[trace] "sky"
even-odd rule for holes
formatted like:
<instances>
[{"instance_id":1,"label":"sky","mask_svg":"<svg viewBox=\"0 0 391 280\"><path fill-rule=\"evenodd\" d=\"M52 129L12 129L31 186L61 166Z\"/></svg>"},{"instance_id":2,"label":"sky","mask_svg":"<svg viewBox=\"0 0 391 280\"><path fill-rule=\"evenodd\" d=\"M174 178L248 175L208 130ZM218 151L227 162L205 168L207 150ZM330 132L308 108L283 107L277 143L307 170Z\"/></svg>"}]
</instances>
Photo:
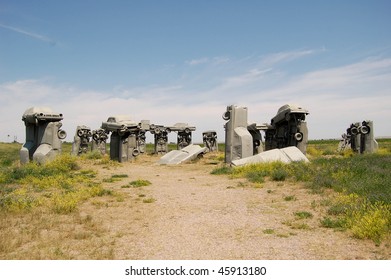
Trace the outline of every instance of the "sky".
<instances>
[{"instance_id":1,"label":"sky","mask_svg":"<svg viewBox=\"0 0 391 280\"><path fill-rule=\"evenodd\" d=\"M249 123L269 123L280 107L286 104L296 104L308 110L307 122L310 139L322 139L339 138L353 121L373 120L375 137L391 136L391 1L371 0L286 1L280 0L208 0L131 0L127 1L53 0L0 0L0 142L25 141L25 126L21 119L27 108L44 106L63 114L63 129L67 131L67 141L73 141L77 125L85 125L95 130L111 115L129 115L134 121L149 120L154 124L171 126L179 122L197 127L192 140L201 142L203 130L217 130L219 142L224 142L224 121L221 116L229 105L247 106ZM176 135L171 132L169 140L176 141Z\"/></svg>"}]
</instances>

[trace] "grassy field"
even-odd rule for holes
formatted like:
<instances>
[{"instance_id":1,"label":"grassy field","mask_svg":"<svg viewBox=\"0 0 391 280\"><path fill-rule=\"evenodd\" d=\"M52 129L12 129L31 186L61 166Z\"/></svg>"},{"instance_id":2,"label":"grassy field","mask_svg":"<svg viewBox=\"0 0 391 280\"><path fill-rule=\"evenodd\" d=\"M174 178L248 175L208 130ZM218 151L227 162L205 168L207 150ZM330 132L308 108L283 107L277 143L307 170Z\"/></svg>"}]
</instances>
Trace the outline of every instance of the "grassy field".
<instances>
[{"instance_id":1,"label":"grassy field","mask_svg":"<svg viewBox=\"0 0 391 280\"><path fill-rule=\"evenodd\" d=\"M84 170L79 167L80 158L73 157L64 152L53 161L43 165L32 163L20 165L19 156L20 144L2 144L0 146L0 259L12 257L16 248L26 248L22 258L29 259L59 259L68 258L58 248L57 243L59 243L70 234L74 234L76 239L85 239L99 232L96 222L89 217L81 217L78 208L80 204L94 197L111 196L116 197L111 190L104 189L101 182L96 179L96 173L91 170ZM98 252L94 254L97 258L106 258L106 253ZM53 231L59 234L46 239L42 236L48 234L53 235ZM15 255L15 258L20 258L20 255ZM65 149L70 148L65 145ZM108 253L107 258L111 258Z\"/></svg>"},{"instance_id":2,"label":"grassy field","mask_svg":"<svg viewBox=\"0 0 391 280\"><path fill-rule=\"evenodd\" d=\"M94 170L80 168L82 161L89 161L107 168L118 163L110 161L108 156L102 156L91 153L81 157L70 157L71 143L64 143L62 155L53 161L44 165L31 164L20 165L19 158L20 143L0 143L0 259L9 258L21 258L20 253L22 249L24 259L67 259L73 257L64 254L59 245L64 238L79 241L75 245L82 252L85 245L86 257L97 259L112 259L112 252L99 248L110 248L110 240L103 238L105 229L88 215L84 216L78 209L82 203L101 197L109 197L111 201L121 201L120 195L103 187L104 182L114 178L98 179ZM376 154L356 155L350 152L337 153L338 140L324 140L310 141L308 147L309 164L301 163L285 164L279 163L259 164L236 168L227 167L224 163L224 145L219 145L220 151L216 157L216 167L211 173L235 177L243 177L261 187L266 180L274 181L303 182L310 191L324 195L324 203L328 208L328 212L320 222L321 226L341 231L350 231L354 237L362 239L371 239L377 244L390 237L391 221L391 139L380 139L379 150ZM129 187L149 182L134 181ZM153 152L153 145L148 144L147 153ZM17 248L20 255L12 255ZM170 149L175 149L177 145L170 145ZM50 234L50 238L45 238L45 234ZM50 239L52 244L46 243Z\"/></svg>"},{"instance_id":3,"label":"grassy field","mask_svg":"<svg viewBox=\"0 0 391 280\"><path fill-rule=\"evenodd\" d=\"M350 230L355 238L370 239L379 244L383 239L390 238L391 220L391 139L379 139L379 151L374 154L353 154L350 150L343 153L337 153L338 141L334 140L322 140L310 141L307 150L311 163L302 163L284 164L279 162L250 165L242 167L232 168L225 166L219 167L211 172L215 174L227 174L233 177L243 177L254 183L261 184L266 180L279 181L290 180L294 182L304 182L311 191L317 193L323 193L327 190L333 190L336 195L326 201L329 206L328 213L321 222L322 226L339 230Z\"/></svg>"}]
</instances>

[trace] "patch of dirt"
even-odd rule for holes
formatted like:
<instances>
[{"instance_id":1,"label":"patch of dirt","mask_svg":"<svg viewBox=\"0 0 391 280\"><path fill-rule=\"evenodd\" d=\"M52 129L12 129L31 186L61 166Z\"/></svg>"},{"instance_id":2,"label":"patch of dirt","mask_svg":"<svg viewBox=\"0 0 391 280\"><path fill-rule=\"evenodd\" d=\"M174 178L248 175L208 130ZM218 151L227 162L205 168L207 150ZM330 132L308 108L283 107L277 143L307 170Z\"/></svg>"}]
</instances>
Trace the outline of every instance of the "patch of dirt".
<instances>
[{"instance_id":1,"label":"patch of dirt","mask_svg":"<svg viewBox=\"0 0 391 280\"><path fill-rule=\"evenodd\" d=\"M104 234L111 239L111 252L114 259L287 259L391 259L390 244L375 245L372 241L352 238L348 232L338 232L320 226L320 221L325 215L327 208L323 203L328 196L312 194L302 185L289 182L265 182L260 188L244 179L231 179L225 175L211 175L210 172L217 166L207 157L195 162L172 166L157 165L158 156L142 155L134 162L123 163L106 169L99 165L85 166L97 171L100 179L109 178L113 175L124 174L129 176L118 181L104 184L106 188L115 190L120 195L115 198L97 198L81 206L81 215L89 215L105 229ZM151 185L137 188L129 187L128 183L138 179L149 180ZM295 212L309 212L313 217L300 219Z\"/></svg>"}]
</instances>

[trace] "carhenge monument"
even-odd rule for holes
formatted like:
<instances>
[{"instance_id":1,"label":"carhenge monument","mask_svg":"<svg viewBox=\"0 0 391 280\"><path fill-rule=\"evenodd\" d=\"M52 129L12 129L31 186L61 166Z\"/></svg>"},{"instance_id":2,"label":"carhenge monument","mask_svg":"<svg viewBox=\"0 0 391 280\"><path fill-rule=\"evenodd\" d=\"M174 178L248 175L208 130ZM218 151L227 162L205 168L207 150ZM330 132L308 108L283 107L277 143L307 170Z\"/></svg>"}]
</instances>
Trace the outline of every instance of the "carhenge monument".
<instances>
[{"instance_id":1,"label":"carhenge monument","mask_svg":"<svg viewBox=\"0 0 391 280\"><path fill-rule=\"evenodd\" d=\"M207 149L208 152L218 151L217 135L216 131L210 130L208 131L203 132L202 137L203 135L203 141L204 145Z\"/></svg>"},{"instance_id":2,"label":"carhenge monument","mask_svg":"<svg viewBox=\"0 0 391 280\"><path fill-rule=\"evenodd\" d=\"M223 119L228 122L224 125L225 131L225 162L230 163L236 159L245 158L253 155L253 139L250 133L247 129L248 123L247 118L248 112L247 107L239 107L232 105L228 106L226 111L223 115Z\"/></svg>"},{"instance_id":3,"label":"carhenge monument","mask_svg":"<svg viewBox=\"0 0 391 280\"><path fill-rule=\"evenodd\" d=\"M374 126L372 121L367 120L360 122L352 123L343 135L338 147L338 151L343 151L347 149L353 150L353 152L362 154L365 153L374 153L378 148L378 144L374 137Z\"/></svg>"},{"instance_id":4,"label":"carhenge monument","mask_svg":"<svg viewBox=\"0 0 391 280\"><path fill-rule=\"evenodd\" d=\"M110 141L110 158L113 160L117 160L120 162L124 162L134 158L140 154L140 152L145 152L145 131L149 129L149 121L143 121L140 123L131 120L130 116L113 116L108 118L107 122L102 122L101 128L108 132L111 132Z\"/></svg>"},{"instance_id":5,"label":"carhenge monument","mask_svg":"<svg viewBox=\"0 0 391 280\"><path fill-rule=\"evenodd\" d=\"M151 125L151 127L150 131L154 136L154 153L157 154L164 154L168 152L168 134L170 133L170 129L162 125Z\"/></svg>"},{"instance_id":6,"label":"carhenge monument","mask_svg":"<svg viewBox=\"0 0 391 280\"><path fill-rule=\"evenodd\" d=\"M186 123L177 123L172 126L167 126L151 124L149 129L152 134L154 134L154 149L156 154L164 154L168 152L168 134L171 132L177 132L177 148L178 150L182 149L186 147L192 143L192 131L196 131L196 127L190 125Z\"/></svg>"},{"instance_id":7,"label":"carhenge monument","mask_svg":"<svg viewBox=\"0 0 391 280\"><path fill-rule=\"evenodd\" d=\"M92 143L91 150L93 151L97 150L98 151L103 155L106 154L106 144L108 137L108 136L105 130L101 128L100 129L94 130L92 132Z\"/></svg>"},{"instance_id":8,"label":"carhenge monument","mask_svg":"<svg viewBox=\"0 0 391 280\"><path fill-rule=\"evenodd\" d=\"M74 137L74 141L72 145L72 150L71 154L74 155L79 155L83 153L87 153L88 151L88 146L92 135L91 130L89 127L85 126L77 126L76 132Z\"/></svg>"},{"instance_id":9,"label":"carhenge monument","mask_svg":"<svg viewBox=\"0 0 391 280\"><path fill-rule=\"evenodd\" d=\"M288 105L288 104L279 108L276 116L271 119L271 123L265 128L260 127L260 129L265 131L265 150L269 150L277 148L283 148L292 146L296 146L303 154L306 154L306 150L308 141L308 131L307 124L305 121L306 115L309 114L308 110L296 105Z\"/></svg>"},{"instance_id":10,"label":"carhenge monument","mask_svg":"<svg viewBox=\"0 0 391 280\"><path fill-rule=\"evenodd\" d=\"M282 151L289 158L293 160L299 159L308 160L305 156L308 139L308 132L307 125L305 121L305 116L310 113L307 110L295 105L285 105L279 108L276 116L271 119L271 123L259 125L255 124L248 124L247 117L248 112L247 107L240 107L232 105L227 107L226 111L223 115L223 119L228 121L224 126L226 135L225 142L225 163L232 163L236 160L247 158L260 154L268 155L271 158L277 158L273 153L264 153L262 152L277 149L282 149L293 146L297 148L293 149L287 149ZM265 143L263 146L262 137L260 131L264 131L265 135ZM257 157L259 160L263 160L262 157ZM255 158L250 161L254 162Z\"/></svg>"},{"instance_id":11,"label":"carhenge monument","mask_svg":"<svg viewBox=\"0 0 391 280\"><path fill-rule=\"evenodd\" d=\"M25 111L22 117L26 127L26 140L20 151L20 159L22 164L28 163L31 159L32 160L41 164L52 159L61 152L62 144L62 140L66 138L66 132L61 129L63 116L64 115L55 113L50 108L44 107L32 107Z\"/></svg>"}]
</instances>

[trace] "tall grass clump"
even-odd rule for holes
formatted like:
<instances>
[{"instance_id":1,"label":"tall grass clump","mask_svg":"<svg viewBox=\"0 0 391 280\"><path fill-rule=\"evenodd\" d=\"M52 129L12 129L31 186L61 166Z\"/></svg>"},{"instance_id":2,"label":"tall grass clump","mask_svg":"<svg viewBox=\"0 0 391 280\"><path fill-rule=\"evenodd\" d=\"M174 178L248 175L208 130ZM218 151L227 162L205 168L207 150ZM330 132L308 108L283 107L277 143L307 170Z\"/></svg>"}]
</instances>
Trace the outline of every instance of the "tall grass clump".
<instances>
[{"instance_id":1,"label":"tall grass clump","mask_svg":"<svg viewBox=\"0 0 391 280\"><path fill-rule=\"evenodd\" d=\"M129 186L131 186L135 188L141 187L148 186L152 184L149 180L139 179L137 180L131 181L129 184Z\"/></svg>"},{"instance_id":2,"label":"tall grass clump","mask_svg":"<svg viewBox=\"0 0 391 280\"><path fill-rule=\"evenodd\" d=\"M274 181L285 181L286 178L288 178L289 174L287 169L286 169L284 165L273 170L271 174L271 179Z\"/></svg>"}]
</instances>

